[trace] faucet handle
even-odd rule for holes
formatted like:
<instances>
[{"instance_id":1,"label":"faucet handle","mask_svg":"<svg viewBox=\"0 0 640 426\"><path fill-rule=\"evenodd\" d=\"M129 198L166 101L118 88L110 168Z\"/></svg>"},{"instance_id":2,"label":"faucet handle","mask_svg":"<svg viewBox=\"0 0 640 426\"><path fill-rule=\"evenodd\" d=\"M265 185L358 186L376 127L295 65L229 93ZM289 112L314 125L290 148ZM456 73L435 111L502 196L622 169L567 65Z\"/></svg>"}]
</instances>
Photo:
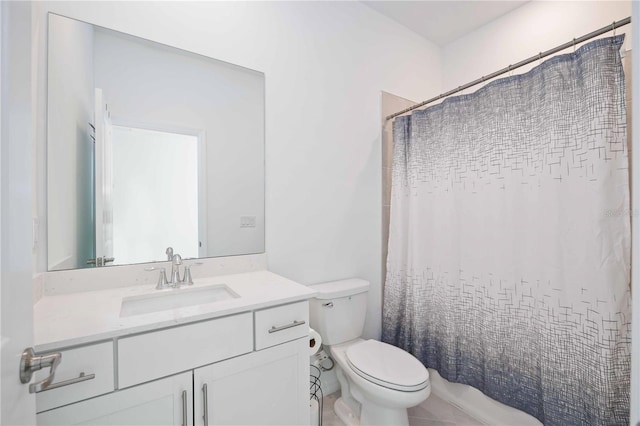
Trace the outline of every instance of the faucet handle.
<instances>
[{"instance_id":1,"label":"faucet handle","mask_svg":"<svg viewBox=\"0 0 640 426\"><path fill-rule=\"evenodd\" d=\"M173 257L173 249L170 245L166 250L165 253L167 256L167 260L171 261Z\"/></svg>"},{"instance_id":2,"label":"faucet handle","mask_svg":"<svg viewBox=\"0 0 640 426\"><path fill-rule=\"evenodd\" d=\"M183 264L182 263L182 259L180 255L179 254L175 254L172 259L172 264L171 279L170 283L172 287L176 287L180 285L181 281L182 283L184 281L180 279L179 265Z\"/></svg>"},{"instance_id":3,"label":"faucet handle","mask_svg":"<svg viewBox=\"0 0 640 426\"><path fill-rule=\"evenodd\" d=\"M148 267L143 270L148 271L154 271L159 270L160 272L157 283L156 288L158 290L165 289L169 287L169 286L166 274L166 269L164 268L159 268L155 267L151 266L153 267Z\"/></svg>"},{"instance_id":4,"label":"faucet handle","mask_svg":"<svg viewBox=\"0 0 640 426\"><path fill-rule=\"evenodd\" d=\"M190 285L194 285L193 280L191 275L190 268L193 266L199 266L203 264L202 262L197 262L189 264L185 264L184 270L185 269L183 278L182 282L185 284Z\"/></svg>"}]
</instances>

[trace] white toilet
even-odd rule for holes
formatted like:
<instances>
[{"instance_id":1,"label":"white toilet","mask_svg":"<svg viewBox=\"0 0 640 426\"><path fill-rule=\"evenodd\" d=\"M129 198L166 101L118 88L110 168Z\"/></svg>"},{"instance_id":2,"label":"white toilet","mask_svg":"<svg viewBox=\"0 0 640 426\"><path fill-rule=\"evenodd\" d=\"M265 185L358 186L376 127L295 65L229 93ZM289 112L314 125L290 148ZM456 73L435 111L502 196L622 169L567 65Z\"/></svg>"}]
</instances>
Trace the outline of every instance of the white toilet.
<instances>
[{"instance_id":1,"label":"white toilet","mask_svg":"<svg viewBox=\"0 0 640 426\"><path fill-rule=\"evenodd\" d=\"M341 387L341 397L335 402L334 411L347 426L365 425L408 425L407 408L418 405L428 397L431 391L428 371L420 361L400 348L374 340L365 340L361 339L365 318L369 283L361 279L350 279L314 285L310 287L318 293L310 302L310 325L321 335L323 344L337 364L337 374Z\"/></svg>"}]
</instances>

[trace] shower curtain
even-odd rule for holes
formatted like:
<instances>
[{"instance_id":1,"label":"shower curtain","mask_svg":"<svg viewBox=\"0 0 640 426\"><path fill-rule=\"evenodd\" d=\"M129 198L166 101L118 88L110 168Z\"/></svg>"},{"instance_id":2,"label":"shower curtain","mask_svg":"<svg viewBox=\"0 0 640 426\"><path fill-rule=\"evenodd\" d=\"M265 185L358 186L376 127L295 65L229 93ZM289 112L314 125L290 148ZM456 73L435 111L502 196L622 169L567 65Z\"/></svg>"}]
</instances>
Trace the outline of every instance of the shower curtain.
<instances>
[{"instance_id":1,"label":"shower curtain","mask_svg":"<svg viewBox=\"0 0 640 426\"><path fill-rule=\"evenodd\" d=\"M629 423L630 347L630 202L623 73L619 51L624 35L593 41L570 54L553 57L527 73L495 81L472 94L450 98L438 105L395 119L389 247L383 309L383 340L408 351L448 380L472 385L491 397L534 416L547 425L616 425Z\"/></svg>"}]
</instances>

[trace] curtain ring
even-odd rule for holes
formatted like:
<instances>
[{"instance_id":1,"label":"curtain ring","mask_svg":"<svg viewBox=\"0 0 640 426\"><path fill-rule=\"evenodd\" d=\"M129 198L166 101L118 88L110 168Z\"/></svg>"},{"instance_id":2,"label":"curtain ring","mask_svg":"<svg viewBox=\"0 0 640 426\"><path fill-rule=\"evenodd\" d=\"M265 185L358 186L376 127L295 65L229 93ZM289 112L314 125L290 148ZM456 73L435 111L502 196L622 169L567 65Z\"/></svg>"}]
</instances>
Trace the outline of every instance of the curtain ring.
<instances>
[{"instance_id":1,"label":"curtain ring","mask_svg":"<svg viewBox=\"0 0 640 426\"><path fill-rule=\"evenodd\" d=\"M512 77L513 75L512 65L510 64L508 67L509 76Z\"/></svg>"},{"instance_id":2,"label":"curtain ring","mask_svg":"<svg viewBox=\"0 0 640 426\"><path fill-rule=\"evenodd\" d=\"M576 40L577 39L573 38L573 51L575 54L576 46Z\"/></svg>"},{"instance_id":3,"label":"curtain ring","mask_svg":"<svg viewBox=\"0 0 640 426\"><path fill-rule=\"evenodd\" d=\"M539 65L541 65L542 61L542 52L539 52Z\"/></svg>"},{"instance_id":4,"label":"curtain ring","mask_svg":"<svg viewBox=\"0 0 640 426\"><path fill-rule=\"evenodd\" d=\"M616 36L616 32L615 21L613 21L612 26L613 35L614 37Z\"/></svg>"}]
</instances>

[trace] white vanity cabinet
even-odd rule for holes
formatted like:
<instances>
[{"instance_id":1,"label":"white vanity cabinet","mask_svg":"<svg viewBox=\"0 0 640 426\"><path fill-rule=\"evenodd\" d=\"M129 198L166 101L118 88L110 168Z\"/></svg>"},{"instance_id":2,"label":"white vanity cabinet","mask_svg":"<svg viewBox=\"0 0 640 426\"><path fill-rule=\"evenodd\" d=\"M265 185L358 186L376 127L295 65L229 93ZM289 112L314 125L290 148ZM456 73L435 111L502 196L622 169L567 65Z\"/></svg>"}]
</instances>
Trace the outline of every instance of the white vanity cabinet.
<instances>
[{"instance_id":1,"label":"white vanity cabinet","mask_svg":"<svg viewBox=\"0 0 640 426\"><path fill-rule=\"evenodd\" d=\"M223 425L300 425L309 423L309 352L308 329L308 301L262 310L255 312L255 338L257 350L249 354L224 361L194 370L194 417L196 426Z\"/></svg>"},{"instance_id":2,"label":"white vanity cabinet","mask_svg":"<svg viewBox=\"0 0 640 426\"><path fill-rule=\"evenodd\" d=\"M47 391L37 395L39 411L37 421L39 425L80 424L137 425L300 425L309 423L308 301L299 302L221 317L143 333L119 337L107 343L117 362L109 364L111 378L116 377L117 391L110 387L105 395L94 397L88 393L75 395L73 385L56 389L58 402L41 403ZM67 360L63 351L62 367Z\"/></svg>"}]
</instances>

